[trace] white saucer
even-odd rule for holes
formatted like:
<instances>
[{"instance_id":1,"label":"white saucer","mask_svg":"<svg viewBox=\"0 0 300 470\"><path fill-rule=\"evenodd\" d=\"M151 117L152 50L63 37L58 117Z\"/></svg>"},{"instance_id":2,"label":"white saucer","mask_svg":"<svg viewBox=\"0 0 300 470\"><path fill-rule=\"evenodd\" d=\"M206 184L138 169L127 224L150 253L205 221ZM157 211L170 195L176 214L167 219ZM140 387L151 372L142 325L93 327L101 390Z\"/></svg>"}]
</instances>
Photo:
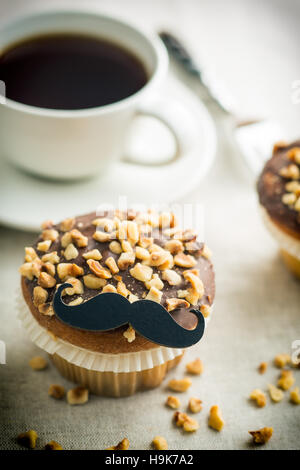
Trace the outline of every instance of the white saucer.
<instances>
[{"instance_id":1,"label":"white saucer","mask_svg":"<svg viewBox=\"0 0 300 470\"><path fill-rule=\"evenodd\" d=\"M214 159L216 147L216 134L214 124L207 110L198 98L185 86L174 77L170 77L163 91L164 96L170 96L184 106L182 118L183 128L187 128L193 142L193 150L182 157L163 165L138 165L127 162L120 162L113 167L103 176L98 176L93 179L69 183L56 182L40 179L24 173L10 164L4 159L0 159L0 223L28 231L39 231L41 222L47 219L58 221L70 216L77 215L95 210L100 205L104 203L117 204L119 196L126 196L129 205L139 203L153 204L157 203L166 204L177 200L195 188L207 173ZM149 155L149 149L152 144L156 152L160 145L166 147L166 130L158 132L157 126L150 129L149 124L149 118L145 118L145 136L137 141L137 153L141 153L141 143L145 141L145 154ZM138 122L135 129L142 133L142 122ZM169 139L167 152L174 147Z\"/></svg>"}]
</instances>

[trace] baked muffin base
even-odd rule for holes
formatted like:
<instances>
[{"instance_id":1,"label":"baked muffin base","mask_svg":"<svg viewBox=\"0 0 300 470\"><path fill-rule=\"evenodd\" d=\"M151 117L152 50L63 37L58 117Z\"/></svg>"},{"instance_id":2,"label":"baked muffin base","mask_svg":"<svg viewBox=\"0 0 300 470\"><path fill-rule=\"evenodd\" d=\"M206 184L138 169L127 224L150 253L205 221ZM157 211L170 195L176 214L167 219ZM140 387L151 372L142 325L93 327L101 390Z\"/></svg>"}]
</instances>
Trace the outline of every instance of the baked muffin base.
<instances>
[{"instance_id":1,"label":"baked muffin base","mask_svg":"<svg viewBox=\"0 0 300 470\"><path fill-rule=\"evenodd\" d=\"M121 373L107 372L101 372L84 368L71 363L59 356L58 354L50 355L52 361L61 374L67 379L89 389L92 393L103 396L116 397L123 397L132 395L138 391L140 391L154 388L160 385L165 376L168 371L176 366L181 360L184 353L160 365L154 367L150 369L139 371Z\"/></svg>"}]
</instances>

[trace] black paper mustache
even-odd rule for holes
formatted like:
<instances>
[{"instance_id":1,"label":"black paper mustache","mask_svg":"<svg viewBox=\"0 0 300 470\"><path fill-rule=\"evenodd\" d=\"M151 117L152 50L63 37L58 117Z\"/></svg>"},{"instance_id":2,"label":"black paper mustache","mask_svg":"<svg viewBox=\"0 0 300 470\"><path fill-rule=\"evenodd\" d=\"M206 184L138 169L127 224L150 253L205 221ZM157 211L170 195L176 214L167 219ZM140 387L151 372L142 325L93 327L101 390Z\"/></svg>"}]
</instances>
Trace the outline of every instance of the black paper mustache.
<instances>
[{"instance_id":1,"label":"black paper mustache","mask_svg":"<svg viewBox=\"0 0 300 470\"><path fill-rule=\"evenodd\" d=\"M205 321L200 311L192 308L191 312L197 316L198 320L197 326L192 330L188 330L177 323L166 309L158 303L148 300L139 300L131 304L126 298L119 294L113 293L106 293L100 294L81 304L76 306L69 306L64 303L61 298L62 291L68 287L73 287L68 283L64 283L57 290L53 302L53 307L57 317L63 322L75 328L91 331L107 331L125 325L129 323L137 332L152 342L168 347L183 348L190 346L198 342L202 338L205 327Z\"/></svg>"}]
</instances>

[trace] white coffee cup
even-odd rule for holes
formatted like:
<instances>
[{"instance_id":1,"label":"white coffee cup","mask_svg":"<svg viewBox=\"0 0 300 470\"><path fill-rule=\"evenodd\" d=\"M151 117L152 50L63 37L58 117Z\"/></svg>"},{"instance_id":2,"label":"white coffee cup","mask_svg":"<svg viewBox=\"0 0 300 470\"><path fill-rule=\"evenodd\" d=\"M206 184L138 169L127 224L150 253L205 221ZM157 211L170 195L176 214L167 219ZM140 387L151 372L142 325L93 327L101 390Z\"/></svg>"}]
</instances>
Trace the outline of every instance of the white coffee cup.
<instances>
[{"instance_id":1,"label":"white coffee cup","mask_svg":"<svg viewBox=\"0 0 300 470\"><path fill-rule=\"evenodd\" d=\"M64 11L59 9L41 12L21 17L3 27L0 31L0 51L17 41L40 34L68 32L85 33L118 43L132 52L143 62L149 77L147 83L139 91L127 98L115 103L99 107L76 110L59 110L34 107L5 98L0 105L0 155L28 172L45 177L57 179L73 179L91 176L106 170L109 165L123 156L128 128L137 112L154 116L163 121L173 132L177 141L177 155L184 153L187 140L181 129L175 104L163 98L156 93L166 76L168 65L168 57L164 46L155 35L146 34L128 23L102 14L69 9Z\"/></svg>"}]
</instances>

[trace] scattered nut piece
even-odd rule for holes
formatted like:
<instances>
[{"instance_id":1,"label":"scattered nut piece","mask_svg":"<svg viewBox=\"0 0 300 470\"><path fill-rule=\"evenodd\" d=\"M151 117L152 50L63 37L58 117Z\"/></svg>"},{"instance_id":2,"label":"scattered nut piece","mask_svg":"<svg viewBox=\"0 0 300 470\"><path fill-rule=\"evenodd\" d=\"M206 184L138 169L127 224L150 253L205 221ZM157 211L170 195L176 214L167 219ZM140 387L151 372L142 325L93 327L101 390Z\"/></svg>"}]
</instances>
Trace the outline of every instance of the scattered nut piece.
<instances>
[{"instance_id":1,"label":"scattered nut piece","mask_svg":"<svg viewBox=\"0 0 300 470\"><path fill-rule=\"evenodd\" d=\"M272 400L272 401L276 403L281 401L284 397L284 395L283 391L272 384L269 384L268 387L269 393Z\"/></svg>"},{"instance_id":2,"label":"scattered nut piece","mask_svg":"<svg viewBox=\"0 0 300 470\"><path fill-rule=\"evenodd\" d=\"M38 436L36 431L34 430L30 430L28 431L27 431L18 435L17 440L18 444L19 444L29 449L33 449L36 447L36 443Z\"/></svg>"},{"instance_id":3,"label":"scattered nut piece","mask_svg":"<svg viewBox=\"0 0 300 470\"><path fill-rule=\"evenodd\" d=\"M113 241L109 244L109 248L111 252L115 254L119 254L122 253L122 248L119 242L115 241Z\"/></svg>"},{"instance_id":4,"label":"scattered nut piece","mask_svg":"<svg viewBox=\"0 0 300 470\"><path fill-rule=\"evenodd\" d=\"M141 247L146 249L150 247L153 243L153 238L151 237L140 236L140 238L138 244Z\"/></svg>"},{"instance_id":5,"label":"scattered nut piece","mask_svg":"<svg viewBox=\"0 0 300 470\"><path fill-rule=\"evenodd\" d=\"M224 425L225 424L223 419L222 418L221 413L218 406L216 405L215 405L211 407L210 412L208 424L210 427L218 431L221 431Z\"/></svg>"},{"instance_id":6,"label":"scattered nut piece","mask_svg":"<svg viewBox=\"0 0 300 470\"><path fill-rule=\"evenodd\" d=\"M135 260L135 253L133 252L123 252L118 259L118 261L117 263L120 270L125 270L130 266L134 264Z\"/></svg>"},{"instance_id":7,"label":"scattered nut piece","mask_svg":"<svg viewBox=\"0 0 300 470\"><path fill-rule=\"evenodd\" d=\"M172 396L168 396L166 401L166 405L173 409L178 409L181 405L180 401L178 397Z\"/></svg>"},{"instance_id":8,"label":"scattered nut piece","mask_svg":"<svg viewBox=\"0 0 300 470\"><path fill-rule=\"evenodd\" d=\"M200 358L196 358L195 360L186 364L186 369L188 373L195 375L200 375L203 371L203 364Z\"/></svg>"},{"instance_id":9,"label":"scattered nut piece","mask_svg":"<svg viewBox=\"0 0 300 470\"><path fill-rule=\"evenodd\" d=\"M63 280L68 276L72 275L71 274L72 264L70 263L59 263L57 267L57 273L60 279Z\"/></svg>"},{"instance_id":10,"label":"scattered nut piece","mask_svg":"<svg viewBox=\"0 0 300 470\"><path fill-rule=\"evenodd\" d=\"M197 305L198 301L199 301L200 295L194 288L189 288L187 289L188 293L185 297L188 302L192 305Z\"/></svg>"},{"instance_id":11,"label":"scattered nut piece","mask_svg":"<svg viewBox=\"0 0 300 470\"><path fill-rule=\"evenodd\" d=\"M41 286L45 288L49 288L54 287L56 283L56 279L52 276L45 272L41 272L38 278L38 284Z\"/></svg>"},{"instance_id":12,"label":"scattered nut piece","mask_svg":"<svg viewBox=\"0 0 300 470\"><path fill-rule=\"evenodd\" d=\"M196 431L199 427L199 423L197 421L190 417L185 413L183 413L178 411L174 413L174 418L175 422L178 427L183 427L184 431L188 432L192 432Z\"/></svg>"},{"instance_id":13,"label":"scattered nut piece","mask_svg":"<svg viewBox=\"0 0 300 470\"><path fill-rule=\"evenodd\" d=\"M131 326L129 326L125 332L124 331L123 335L127 340L130 343L134 341L136 337L134 328Z\"/></svg>"},{"instance_id":14,"label":"scattered nut piece","mask_svg":"<svg viewBox=\"0 0 300 470\"><path fill-rule=\"evenodd\" d=\"M192 381L187 377L185 377L185 378L177 380L178 379L173 379L169 381L168 386L168 388L174 391L179 392L184 392L192 385Z\"/></svg>"},{"instance_id":15,"label":"scattered nut piece","mask_svg":"<svg viewBox=\"0 0 300 470\"><path fill-rule=\"evenodd\" d=\"M177 293L177 297L180 298L184 298L189 295L189 294L188 290L178 290Z\"/></svg>"},{"instance_id":16,"label":"scattered nut piece","mask_svg":"<svg viewBox=\"0 0 300 470\"><path fill-rule=\"evenodd\" d=\"M42 230L49 229L52 227L53 227L54 223L53 221L49 219L50 220L46 220L41 224L41 228Z\"/></svg>"},{"instance_id":17,"label":"scattered nut piece","mask_svg":"<svg viewBox=\"0 0 300 470\"><path fill-rule=\"evenodd\" d=\"M80 248L85 247L88 245L88 237L84 236L78 229L74 229L69 232L72 239L76 245L76 246ZM67 231L66 233L68 233Z\"/></svg>"},{"instance_id":18,"label":"scattered nut piece","mask_svg":"<svg viewBox=\"0 0 300 470\"><path fill-rule=\"evenodd\" d=\"M183 243L179 240L174 239L167 241L164 246L164 249L169 251L172 255L175 255L184 250Z\"/></svg>"},{"instance_id":19,"label":"scattered nut piece","mask_svg":"<svg viewBox=\"0 0 300 470\"><path fill-rule=\"evenodd\" d=\"M300 394L299 387L295 387L290 393L290 401L295 404L299 405L300 403Z\"/></svg>"},{"instance_id":20,"label":"scattered nut piece","mask_svg":"<svg viewBox=\"0 0 300 470\"><path fill-rule=\"evenodd\" d=\"M136 254L136 258L140 259L144 261L145 261L149 260L150 256L150 254L148 250L137 245L135 253Z\"/></svg>"},{"instance_id":21,"label":"scattered nut piece","mask_svg":"<svg viewBox=\"0 0 300 470\"><path fill-rule=\"evenodd\" d=\"M34 260L34 259L38 257L38 256L34 248L30 247L25 247L25 262L30 262Z\"/></svg>"},{"instance_id":22,"label":"scattered nut piece","mask_svg":"<svg viewBox=\"0 0 300 470\"><path fill-rule=\"evenodd\" d=\"M89 396L89 392L86 388L78 386L77 388L71 389L67 392L67 400L70 405L78 405L85 404L88 400Z\"/></svg>"},{"instance_id":23,"label":"scattered nut piece","mask_svg":"<svg viewBox=\"0 0 300 470\"><path fill-rule=\"evenodd\" d=\"M168 445L166 440L164 437L160 436L155 436L152 442L153 445L156 450L166 450L168 449Z\"/></svg>"},{"instance_id":24,"label":"scattered nut piece","mask_svg":"<svg viewBox=\"0 0 300 470\"><path fill-rule=\"evenodd\" d=\"M55 384L51 384L48 391L48 395L56 399L62 399L65 395L65 389L63 386Z\"/></svg>"},{"instance_id":25,"label":"scattered nut piece","mask_svg":"<svg viewBox=\"0 0 300 470\"><path fill-rule=\"evenodd\" d=\"M259 389L255 389L251 392L250 397L250 399L256 402L256 405L259 407L263 407L265 406L267 401L265 393Z\"/></svg>"},{"instance_id":26,"label":"scattered nut piece","mask_svg":"<svg viewBox=\"0 0 300 470\"><path fill-rule=\"evenodd\" d=\"M181 284L182 280L181 276L174 270L168 269L167 269L162 272L162 279L167 281L169 284L169 285L173 286Z\"/></svg>"},{"instance_id":27,"label":"scattered nut piece","mask_svg":"<svg viewBox=\"0 0 300 470\"><path fill-rule=\"evenodd\" d=\"M205 243L201 251L201 255L205 258L209 260L211 259L212 255L212 253L208 246Z\"/></svg>"},{"instance_id":28,"label":"scattered nut piece","mask_svg":"<svg viewBox=\"0 0 300 470\"><path fill-rule=\"evenodd\" d=\"M113 293L117 293L117 289L111 284L108 284L104 287L103 288L101 293L107 293L109 292Z\"/></svg>"},{"instance_id":29,"label":"scattered nut piece","mask_svg":"<svg viewBox=\"0 0 300 470\"><path fill-rule=\"evenodd\" d=\"M125 283L122 281L118 281L117 286L117 293L125 297L127 297L129 294L129 292L127 288L126 287Z\"/></svg>"},{"instance_id":30,"label":"scattered nut piece","mask_svg":"<svg viewBox=\"0 0 300 470\"><path fill-rule=\"evenodd\" d=\"M296 180L300 179L300 170L298 166L294 164L290 164L290 165L284 167L280 169L279 174L284 178L286 178Z\"/></svg>"},{"instance_id":31,"label":"scattered nut piece","mask_svg":"<svg viewBox=\"0 0 300 470\"><path fill-rule=\"evenodd\" d=\"M76 306L81 304L82 302L83 304L83 299L82 297L78 297L67 304L69 305L67 306Z\"/></svg>"},{"instance_id":32,"label":"scattered nut piece","mask_svg":"<svg viewBox=\"0 0 300 470\"><path fill-rule=\"evenodd\" d=\"M194 257L191 255L187 255L182 252L183 253L178 253L174 258L174 262L177 266L181 267L190 268L194 267L196 265L196 261Z\"/></svg>"},{"instance_id":33,"label":"scattered nut piece","mask_svg":"<svg viewBox=\"0 0 300 470\"><path fill-rule=\"evenodd\" d=\"M294 384L295 380L294 375L293 377L293 372L289 370L282 370L281 372L281 376L278 380L277 385L284 390L287 390Z\"/></svg>"},{"instance_id":34,"label":"scattered nut piece","mask_svg":"<svg viewBox=\"0 0 300 470\"><path fill-rule=\"evenodd\" d=\"M127 223L127 227L128 239L131 244L134 245L138 242L139 238L139 231L137 223L133 221L128 221Z\"/></svg>"},{"instance_id":35,"label":"scattered nut piece","mask_svg":"<svg viewBox=\"0 0 300 470\"><path fill-rule=\"evenodd\" d=\"M134 294L130 293L128 299L130 303L133 303L139 300L138 296L137 296Z\"/></svg>"},{"instance_id":36,"label":"scattered nut piece","mask_svg":"<svg viewBox=\"0 0 300 470\"><path fill-rule=\"evenodd\" d=\"M64 252L64 255L65 259L69 261L69 260L77 258L77 257L79 253L76 247L75 247L71 242L67 247Z\"/></svg>"},{"instance_id":37,"label":"scattered nut piece","mask_svg":"<svg viewBox=\"0 0 300 470\"><path fill-rule=\"evenodd\" d=\"M152 279L149 281L145 282L145 285L147 289L151 289L151 287L154 287L159 290L162 290L164 286L164 284L161 280L158 274L156 272L154 275L153 273Z\"/></svg>"},{"instance_id":38,"label":"scattered nut piece","mask_svg":"<svg viewBox=\"0 0 300 470\"><path fill-rule=\"evenodd\" d=\"M99 262L92 259L88 259L87 262L88 265L92 272L98 277L104 279L110 279L112 276L111 272L107 269L102 266L101 265Z\"/></svg>"},{"instance_id":39,"label":"scattered nut piece","mask_svg":"<svg viewBox=\"0 0 300 470\"><path fill-rule=\"evenodd\" d=\"M46 369L48 365L47 361L42 357L38 356L34 356L29 362L30 367L34 370L38 370L37 371Z\"/></svg>"},{"instance_id":40,"label":"scattered nut piece","mask_svg":"<svg viewBox=\"0 0 300 470\"><path fill-rule=\"evenodd\" d=\"M45 229L44 231L43 229L42 236L43 240L47 240L54 241L58 238L59 234L57 230L53 229Z\"/></svg>"},{"instance_id":41,"label":"scattered nut piece","mask_svg":"<svg viewBox=\"0 0 300 470\"><path fill-rule=\"evenodd\" d=\"M155 287L151 287L146 297L145 298L146 300L150 300L155 302L160 303L162 296L162 292Z\"/></svg>"},{"instance_id":42,"label":"scattered nut piece","mask_svg":"<svg viewBox=\"0 0 300 470\"><path fill-rule=\"evenodd\" d=\"M83 277L84 284L87 288L92 289L99 289L105 286L107 282L106 280L98 277L92 274L88 274Z\"/></svg>"},{"instance_id":43,"label":"scattered nut piece","mask_svg":"<svg viewBox=\"0 0 300 470\"><path fill-rule=\"evenodd\" d=\"M281 368L285 367L285 366L290 364L291 362L291 357L290 355L286 353L281 353L283 354L278 354L274 359L274 363L276 367Z\"/></svg>"},{"instance_id":44,"label":"scattered nut piece","mask_svg":"<svg viewBox=\"0 0 300 470\"><path fill-rule=\"evenodd\" d=\"M148 260L150 266L158 267L164 263L168 258L170 254L169 252L162 250L164 249L160 249L156 251L152 251L149 258L149 262Z\"/></svg>"},{"instance_id":45,"label":"scattered nut piece","mask_svg":"<svg viewBox=\"0 0 300 470\"><path fill-rule=\"evenodd\" d=\"M266 371L268 366L267 362L263 362L259 365L258 370L260 374L264 374Z\"/></svg>"},{"instance_id":46,"label":"scattered nut piece","mask_svg":"<svg viewBox=\"0 0 300 470\"><path fill-rule=\"evenodd\" d=\"M211 312L211 306L206 304L204 304L200 306L200 311L204 317L205 318L209 317L209 316Z\"/></svg>"},{"instance_id":47,"label":"scattered nut piece","mask_svg":"<svg viewBox=\"0 0 300 470\"><path fill-rule=\"evenodd\" d=\"M168 312L170 312L176 309L181 308L187 308L191 305L187 301L183 299L174 298L170 298L166 300L166 307Z\"/></svg>"},{"instance_id":48,"label":"scattered nut piece","mask_svg":"<svg viewBox=\"0 0 300 470\"><path fill-rule=\"evenodd\" d=\"M202 409L202 402L200 399L193 397L192 396L189 400L188 406L189 410L193 413L199 413Z\"/></svg>"},{"instance_id":49,"label":"scattered nut piece","mask_svg":"<svg viewBox=\"0 0 300 470\"><path fill-rule=\"evenodd\" d=\"M83 258L87 260L90 259L92 259L98 261L102 259L102 256L99 250L98 249L94 249L92 250L87 252L83 254Z\"/></svg>"},{"instance_id":50,"label":"scattered nut piece","mask_svg":"<svg viewBox=\"0 0 300 470\"><path fill-rule=\"evenodd\" d=\"M273 428L271 427L265 427L255 431L249 431L249 434L251 434L253 438L253 442L256 444L264 444L269 441L272 436L273 432Z\"/></svg>"},{"instance_id":51,"label":"scattered nut piece","mask_svg":"<svg viewBox=\"0 0 300 470\"><path fill-rule=\"evenodd\" d=\"M290 160L296 162L294 163L300 164L300 148L298 147L294 147L287 152L287 156Z\"/></svg>"},{"instance_id":52,"label":"scattered nut piece","mask_svg":"<svg viewBox=\"0 0 300 470\"><path fill-rule=\"evenodd\" d=\"M119 269L113 257L108 257L105 261L105 263L108 267L113 275L119 272Z\"/></svg>"},{"instance_id":53,"label":"scattered nut piece","mask_svg":"<svg viewBox=\"0 0 300 470\"><path fill-rule=\"evenodd\" d=\"M84 288L82 282L78 279L74 277L68 277L67 280L68 283L72 284L73 287L71 287L64 289L63 294L64 295L69 295L69 296L77 294L83 294L84 290Z\"/></svg>"},{"instance_id":54,"label":"scattered nut piece","mask_svg":"<svg viewBox=\"0 0 300 470\"><path fill-rule=\"evenodd\" d=\"M186 281L187 281L191 284L193 289L199 296L199 298L202 298L204 294L204 285L201 279L191 271L184 271L183 275Z\"/></svg>"},{"instance_id":55,"label":"scattered nut piece","mask_svg":"<svg viewBox=\"0 0 300 470\"><path fill-rule=\"evenodd\" d=\"M36 307L46 302L48 297L48 293L46 290L39 286L35 286L33 290L33 302Z\"/></svg>"},{"instance_id":56,"label":"scattered nut piece","mask_svg":"<svg viewBox=\"0 0 300 470\"><path fill-rule=\"evenodd\" d=\"M41 314L49 316L53 316L55 312L54 313L53 307L51 303L43 303L38 306L38 309Z\"/></svg>"},{"instance_id":57,"label":"scattered nut piece","mask_svg":"<svg viewBox=\"0 0 300 470\"><path fill-rule=\"evenodd\" d=\"M52 243L52 241L50 240L45 240L41 242L40 241L37 245L37 248L39 251L46 252L48 251Z\"/></svg>"},{"instance_id":58,"label":"scattered nut piece","mask_svg":"<svg viewBox=\"0 0 300 470\"><path fill-rule=\"evenodd\" d=\"M128 450L129 448L129 444L130 444L128 439L126 438L123 439L123 440L119 442L116 446L111 446L113 447L106 448L106 450Z\"/></svg>"},{"instance_id":59,"label":"scattered nut piece","mask_svg":"<svg viewBox=\"0 0 300 470\"><path fill-rule=\"evenodd\" d=\"M47 262L45 263L44 264L44 268L48 274L50 274L53 278L55 275L56 269L54 264L50 263L51 262Z\"/></svg>"},{"instance_id":60,"label":"scattered nut piece","mask_svg":"<svg viewBox=\"0 0 300 470\"><path fill-rule=\"evenodd\" d=\"M284 195L283 193L282 200L283 204L288 205L292 205L296 202L297 198L295 194L293 193L285 193Z\"/></svg>"},{"instance_id":61,"label":"scattered nut piece","mask_svg":"<svg viewBox=\"0 0 300 470\"><path fill-rule=\"evenodd\" d=\"M140 263L136 263L134 267L130 269L130 272L131 276L140 281L145 282L149 281L151 280L153 271L151 267L149 266L144 265Z\"/></svg>"},{"instance_id":62,"label":"scattered nut piece","mask_svg":"<svg viewBox=\"0 0 300 470\"><path fill-rule=\"evenodd\" d=\"M60 225L60 230L64 232L70 231L74 226L75 224L75 218L67 218L63 220Z\"/></svg>"},{"instance_id":63,"label":"scattered nut piece","mask_svg":"<svg viewBox=\"0 0 300 470\"><path fill-rule=\"evenodd\" d=\"M51 450L55 451L59 450L63 450L63 447L57 442L53 440L50 441L50 442L45 445L45 450Z\"/></svg>"},{"instance_id":64,"label":"scattered nut piece","mask_svg":"<svg viewBox=\"0 0 300 470\"><path fill-rule=\"evenodd\" d=\"M43 255L42 260L42 262L46 263L48 262L54 264L58 264L60 260L59 256L57 255L57 251L56 251Z\"/></svg>"}]
</instances>

